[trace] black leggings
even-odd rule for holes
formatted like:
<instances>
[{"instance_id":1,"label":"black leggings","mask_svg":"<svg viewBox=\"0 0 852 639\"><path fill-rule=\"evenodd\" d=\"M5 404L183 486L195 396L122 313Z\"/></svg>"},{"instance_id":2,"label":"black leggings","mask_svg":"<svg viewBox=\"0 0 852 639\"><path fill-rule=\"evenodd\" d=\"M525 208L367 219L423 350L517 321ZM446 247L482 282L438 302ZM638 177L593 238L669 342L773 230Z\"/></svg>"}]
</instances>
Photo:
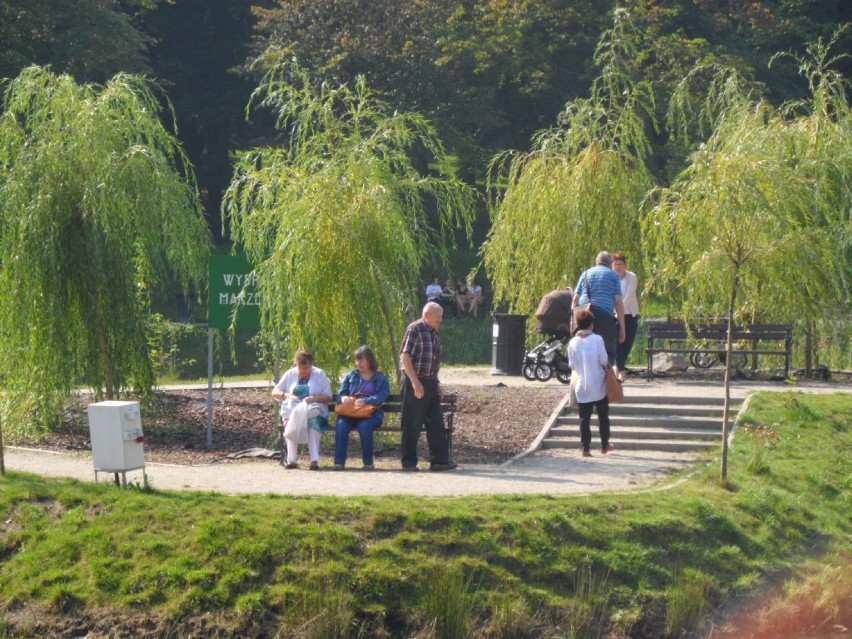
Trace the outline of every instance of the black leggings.
<instances>
[{"instance_id":1,"label":"black leggings","mask_svg":"<svg viewBox=\"0 0 852 639\"><path fill-rule=\"evenodd\" d=\"M587 451L591 448L591 418L593 410L597 413L599 424L599 431L602 449L609 445L610 433L609 404L608 396L595 402L578 403L578 411L580 419L580 428L582 448Z\"/></svg>"}]
</instances>

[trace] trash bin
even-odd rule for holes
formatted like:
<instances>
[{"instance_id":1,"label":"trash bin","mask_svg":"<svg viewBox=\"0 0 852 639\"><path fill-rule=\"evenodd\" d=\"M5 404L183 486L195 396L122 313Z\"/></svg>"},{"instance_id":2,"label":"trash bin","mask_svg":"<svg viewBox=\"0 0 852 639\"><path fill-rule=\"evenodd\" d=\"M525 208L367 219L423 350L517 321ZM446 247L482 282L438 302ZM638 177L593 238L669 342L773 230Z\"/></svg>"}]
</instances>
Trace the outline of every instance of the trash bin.
<instances>
[{"instance_id":1,"label":"trash bin","mask_svg":"<svg viewBox=\"0 0 852 639\"><path fill-rule=\"evenodd\" d=\"M492 337L493 335L492 364L491 375L521 375L525 351L526 325L527 315L492 313L494 319Z\"/></svg>"}]
</instances>

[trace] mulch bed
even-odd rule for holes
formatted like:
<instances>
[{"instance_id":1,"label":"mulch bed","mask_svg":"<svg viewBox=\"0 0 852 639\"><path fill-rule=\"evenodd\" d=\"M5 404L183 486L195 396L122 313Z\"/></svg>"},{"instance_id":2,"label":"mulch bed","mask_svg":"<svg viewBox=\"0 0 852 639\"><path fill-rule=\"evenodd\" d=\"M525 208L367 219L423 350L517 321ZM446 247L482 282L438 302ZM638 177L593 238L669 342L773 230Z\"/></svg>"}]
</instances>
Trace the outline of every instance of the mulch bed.
<instances>
[{"instance_id":1,"label":"mulch bed","mask_svg":"<svg viewBox=\"0 0 852 639\"><path fill-rule=\"evenodd\" d=\"M218 389L214 392L213 445L207 448L207 391L192 390L159 392L141 402L142 422L145 433L145 456L147 461L188 465L211 463L248 448L275 448L274 427L277 417L277 404L271 398L268 389ZM548 417L564 396L568 387L544 386L540 388L495 386L446 386L443 391L459 395L452 454L454 461L462 463L500 463L525 450L537 436ZM13 444L59 451L90 451L91 447L85 404L67 412L65 423L41 441L23 440ZM377 435L375 450L377 462L399 460L399 436L394 433ZM323 437L323 463L333 455L334 435L330 432ZM360 457L360 441L355 433L350 439L350 457L356 464ZM386 420L398 419L398 415L387 415ZM425 435L420 440L425 454Z\"/></svg>"}]
</instances>

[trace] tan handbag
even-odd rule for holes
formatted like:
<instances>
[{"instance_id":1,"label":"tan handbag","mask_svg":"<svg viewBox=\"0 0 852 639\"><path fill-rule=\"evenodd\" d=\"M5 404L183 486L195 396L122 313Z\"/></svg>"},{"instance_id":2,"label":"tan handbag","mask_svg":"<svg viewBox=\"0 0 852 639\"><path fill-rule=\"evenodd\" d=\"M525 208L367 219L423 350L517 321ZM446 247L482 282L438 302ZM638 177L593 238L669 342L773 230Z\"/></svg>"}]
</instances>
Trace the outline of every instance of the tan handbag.
<instances>
[{"instance_id":1,"label":"tan handbag","mask_svg":"<svg viewBox=\"0 0 852 639\"><path fill-rule=\"evenodd\" d=\"M618 380L615 367L607 367L606 377L607 387L607 395L610 403L617 403L622 401L624 397L622 383Z\"/></svg>"},{"instance_id":2,"label":"tan handbag","mask_svg":"<svg viewBox=\"0 0 852 639\"><path fill-rule=\"evenodd\" d=\"M358 419L363 419L372 416L379 407L374 404L362 404L361 406L357 406L353 403L339 403L335 405L335 413L342 416Z\"/></svg>"}]
</instances>

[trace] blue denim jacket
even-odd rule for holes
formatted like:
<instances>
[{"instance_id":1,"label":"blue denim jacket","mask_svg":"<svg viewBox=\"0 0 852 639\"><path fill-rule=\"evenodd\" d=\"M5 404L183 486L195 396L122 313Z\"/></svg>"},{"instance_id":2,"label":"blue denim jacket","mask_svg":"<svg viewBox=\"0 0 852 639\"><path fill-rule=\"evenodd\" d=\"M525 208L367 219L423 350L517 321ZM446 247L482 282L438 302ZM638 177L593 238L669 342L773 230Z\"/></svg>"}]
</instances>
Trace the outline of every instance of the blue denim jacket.
<instances>
[{"instance_id":1,"label":"blue denim jacket","mask_svg":"<svg viewBox=\"0 0 852 639\"><path fill-rule=\"evenodd\" d=\"M377 372L371 381L375 384L375 392L370 396L363 398L365 402L381 406L387 399L390 394L390 385L388 380L383 373ZM366 381L361 376L359 372L355 369L346 375L337 394L336 401L340 402L342 397L355 395L361 388ZM373 415L378 415L383 417L383 411L380 407Z\"/></svg>"}]
</instances>

